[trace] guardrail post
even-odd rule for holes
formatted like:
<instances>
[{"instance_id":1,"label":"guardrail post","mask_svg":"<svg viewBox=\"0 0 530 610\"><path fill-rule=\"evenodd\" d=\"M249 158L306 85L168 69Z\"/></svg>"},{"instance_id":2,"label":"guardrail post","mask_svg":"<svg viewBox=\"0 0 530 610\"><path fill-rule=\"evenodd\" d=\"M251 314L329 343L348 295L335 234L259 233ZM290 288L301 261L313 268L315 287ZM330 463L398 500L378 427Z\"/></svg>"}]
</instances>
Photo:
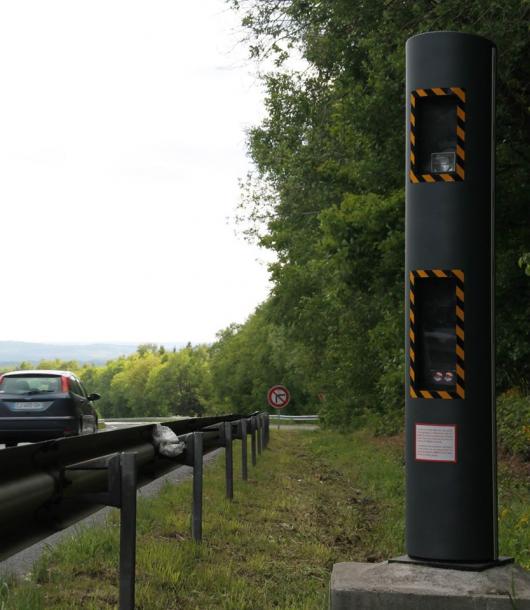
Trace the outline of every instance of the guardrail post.
<instances>
[{"instance_id":1,"label":"guardrail post","mask_svg":"<svg viewBox=\"0 0 530 610\"><path fill-rule=\"evenodd\" d=\"M257 430L257 447L258 455L261 455L262 451L262 420L261 413L256 416Z\"/></svg>"},{"instance_id":2,"label":"guardrail post","mask_svg":"<svg viewBox=\"0 0 530 610\"><path fill-rule=\"evenodd\" d=\"M248 480L248 468L247 445L247 420L243 418L240 422L241 435L242 467L242 480Z\"/></svg>"},{"instance_id":3,"label":"guardrail post","mask_svg":"<svg viewBox=\"0 0 530 610\"><path fill-rule=\"evenodd\" d=\"M264 419L265 437L264 435L265 441L265 447L267 448L269 444L269 437L270 439L269 432L269 426L270 422L269 415L267 412L265 415L264 413Z\"/></svg>"},{"instance_id":4,"label":"guardrail post","mask_svg":"<svg viewBox=\"0 0 530 610\"><path fill-rule=\"evenodd\" d=\"M105 456L88 462L66 467L64 472L75 471L91 471L106 470L108 483L107 491L81 494L77 497L88 502L112 506L120 509L120 547L119 570L119 610L135 610L135 575L136 553L136 519L137 497L137 471L136 454L122 452L109 457Z\"/></svg>"},{"instance_id":5,"label":"guardrail post","mask_svg":"<svg viewBox=\"0 0 530 610\"><path fill-rule=\"evenodd\" d=\"M266 415L267 414L263 413L260 415L261 423L261 427L262 435L261 433L262 439L262 448L263 452L265 450L267 445L266 432L266 425L265 423L266 419Z\"/></svg>"},{"instance_id":6,"label":"guardrail post","mask_svg":"<svg viewBox=\"0 0 530 610\"><path fill-rule=\"evenodd\" d=\"M250 422L251 424L251 452L252 466L256 466L257 461L256 448L256 428L257 428L255 416L251 416Z\"/></svg>"},{"instance_id":7,"label":"guardrail post","mask_svg":"<svg viewBox=\"0 0 530 610\"><path fill-rule=\"evenodd\" d=\"M120 462L120 488L121 492L120 513L120 571L119 610L134 610L135 604L135 573L136 551L136 535L137 479L136 455L132 453L121 453L119 458Z\"/></svg>"},{"instance_id":8,"label":"guardrail post","mask_svg":"<svg viewBox=\"0 0 530 610\"><path fill-rule=\"evenodd\" d=\"M200 432L194 432L192 436L193 464L193 491L192 514L192 537L195 542L202 542L202 518L203 496L203 434Z\"/></svg>"},{"instance_id":9,"label":"guardrail post","mask_svg":"<svg viewBox=\"0 0 530 610\"><path fill-rule=\"evenodd\" d=\"M232 422L225 422L224 425L225 457L226 490L226 497L231 500L233 499L233 465L232 430Z\"/></svg>"}]
</instances>

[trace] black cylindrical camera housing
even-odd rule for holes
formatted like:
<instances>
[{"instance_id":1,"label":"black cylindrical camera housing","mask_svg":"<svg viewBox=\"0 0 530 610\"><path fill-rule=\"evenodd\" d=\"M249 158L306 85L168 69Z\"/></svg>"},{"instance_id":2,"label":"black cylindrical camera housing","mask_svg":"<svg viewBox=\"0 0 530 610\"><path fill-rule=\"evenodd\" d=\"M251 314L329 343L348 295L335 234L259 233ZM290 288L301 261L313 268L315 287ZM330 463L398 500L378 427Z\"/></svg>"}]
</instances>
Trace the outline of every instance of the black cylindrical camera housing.
<instances>
[{"instance_id":1,"label":"black cylindrical camera housing","mask_svg":"<svg viewBox=\"0 0 530 610\"><path fill-rule=\"evenodd\" d=\"M406 44L406 298L406 546L409 557L436 561L477 562L497 560L497 517L494 367L494 183L495 171L494 130L495 44L479 36L450 32L434 32L411 37Z\"/></svg>"}]
</instances>

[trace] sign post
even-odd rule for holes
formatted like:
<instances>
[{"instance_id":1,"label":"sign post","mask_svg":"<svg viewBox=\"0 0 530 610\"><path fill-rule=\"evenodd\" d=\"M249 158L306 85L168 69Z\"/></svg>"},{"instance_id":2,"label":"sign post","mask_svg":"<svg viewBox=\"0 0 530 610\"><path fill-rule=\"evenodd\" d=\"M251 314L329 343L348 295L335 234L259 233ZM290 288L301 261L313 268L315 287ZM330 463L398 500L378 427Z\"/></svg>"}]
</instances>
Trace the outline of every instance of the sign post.
<instances>
[{"instance_id":1,"label":"sign post","mask_svg":"<svg viewBox=\"0 0 530 610\"><path fill-rule=\"evenodd\" d=\"M268 404L273 408L278 409L279 411L278 430L280 429L281 415L281 410L289 404L290 400L290 392L285 386L281 385L274 385L268 390L267 397Z\"/></svg>"}]
</instances>

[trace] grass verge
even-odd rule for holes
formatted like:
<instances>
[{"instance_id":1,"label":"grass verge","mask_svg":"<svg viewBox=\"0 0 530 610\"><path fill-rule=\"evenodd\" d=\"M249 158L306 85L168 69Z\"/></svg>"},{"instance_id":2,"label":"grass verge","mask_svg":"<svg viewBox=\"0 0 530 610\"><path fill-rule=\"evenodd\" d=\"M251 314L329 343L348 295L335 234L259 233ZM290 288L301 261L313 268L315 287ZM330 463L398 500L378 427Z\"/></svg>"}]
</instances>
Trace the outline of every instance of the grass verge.
<instances>
[{"instance_id":1,"label":"grass verge","mask_svg":"<svg viewBox=\"0 0 530 610\"><path fill-rule=\"evenodd\" d=\"M295 430L277 432L272 428L270 448L261 456L247 483L236 481L234 502L225 501L223 459L205 471L204 492L204 542L197 546L189 539L191 483L165 487L159 497L139 502L137 573L137 605L138 609L263 610L271 608L286 610L318 610L327 607L327 591L332 564L338 561L380 561L403 551L403 453L400 439L374 439L364 432L349 434ZM112 515L105 527L86 529L79 536L49 551L38 563L30 580L0 587L0 610L81 609L99 610L117 607L118 514ZM529 493L512 467L501 467L501 553L514 554L519 562L530 568L530 534L523 521L528 519ZM239 459L234 472L239 479Z\"/></svg>"}]
</instances>

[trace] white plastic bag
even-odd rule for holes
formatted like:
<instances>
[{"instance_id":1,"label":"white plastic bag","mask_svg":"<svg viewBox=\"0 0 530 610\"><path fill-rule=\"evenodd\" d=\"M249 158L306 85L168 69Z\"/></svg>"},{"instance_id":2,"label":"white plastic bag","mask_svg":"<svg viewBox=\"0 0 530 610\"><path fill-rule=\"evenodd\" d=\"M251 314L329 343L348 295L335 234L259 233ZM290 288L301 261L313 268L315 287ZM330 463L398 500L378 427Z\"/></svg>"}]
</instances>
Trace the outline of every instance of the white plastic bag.
<instances>
[{"instance_id":1,"label":"white plastic bag","mask_svg":"<svg viewBox=\"0 0 530 610\"><path fill-rule=\"evenodd\" d=\"M168 427L160 424L155 424L153 432L153 441L155 446L160 454L166 457L175 457L183 453L185 449L185 443L179 440L178 436Z\"/></svg>"}]
</instances>

